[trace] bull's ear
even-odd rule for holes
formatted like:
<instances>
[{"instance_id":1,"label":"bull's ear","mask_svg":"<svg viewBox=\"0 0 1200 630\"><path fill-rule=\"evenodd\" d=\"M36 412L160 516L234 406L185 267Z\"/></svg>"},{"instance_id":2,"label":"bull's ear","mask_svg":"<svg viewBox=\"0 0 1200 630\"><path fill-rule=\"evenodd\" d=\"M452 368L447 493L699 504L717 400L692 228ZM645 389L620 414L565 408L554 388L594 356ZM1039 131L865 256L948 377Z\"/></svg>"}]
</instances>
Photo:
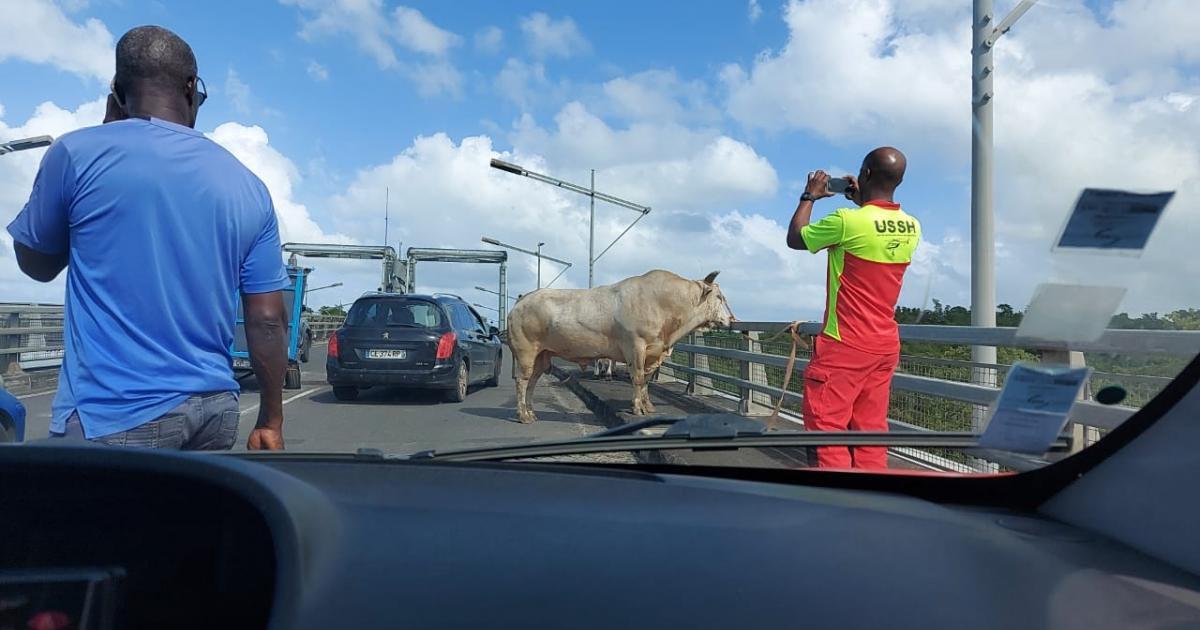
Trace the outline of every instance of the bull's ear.
<instances>
[{"instance_id":1,"label":"bull's ear","mask_svg":"<svg viewBox=\"0 0 1200 630\"><path fill-rule=\"evenodd\" d=\"M703 280L703 282L710 285L714 282L720 271L711 271Z\"/></svg>"}]
</instances>

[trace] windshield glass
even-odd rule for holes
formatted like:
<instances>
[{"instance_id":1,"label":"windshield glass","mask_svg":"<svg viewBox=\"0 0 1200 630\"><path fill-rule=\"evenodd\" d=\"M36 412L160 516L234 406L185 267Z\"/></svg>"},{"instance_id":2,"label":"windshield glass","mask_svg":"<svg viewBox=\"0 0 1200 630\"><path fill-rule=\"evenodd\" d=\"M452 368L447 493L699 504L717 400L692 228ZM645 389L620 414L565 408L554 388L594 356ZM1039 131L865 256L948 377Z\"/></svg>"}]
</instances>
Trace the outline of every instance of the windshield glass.
<instances>
[{"instance_id":1,"label":"windshield glass","mask_svg":"<svg viewBox=\"0 0 1200 630\"><path fill-rule=\"evenodd\" d=\"M648 419L724 413L752 424L643 426L632 436L741 440L803 431L821 443L721 444L725 450L554 454L584 462L991 473L1042 467L1095 445L1154 399L1200 352L1200 265L1193 255L1200 176L1200 79L1191 4L1162 0L994 0L992 15L973 17L973 0L756 0L728 3L552 3L537 7L481 2L370 2L184 3L43 1L22 29L59 50L55 55L15 46L0 56L0 101L0 250L0 375L29 411L22 440L77 438L112 444L154 428L180 399L223 393L222 412L196 422L239 422L235 441L166 447L411 454L574 440Z\"/></svg>"},{"instance_id":2,"label":"windshield glass","mask_svg":"<svg viewBox=\"0 0 1200 630\"><path fill-rule=\"evenodd\" d=\"M436 304L422 301L373 299L355 303L344 321L347 326L374 326L378 327L395 326L416 326L428 328L439 328L442 324L441 312Z\"/></svg>"}]
</instances>

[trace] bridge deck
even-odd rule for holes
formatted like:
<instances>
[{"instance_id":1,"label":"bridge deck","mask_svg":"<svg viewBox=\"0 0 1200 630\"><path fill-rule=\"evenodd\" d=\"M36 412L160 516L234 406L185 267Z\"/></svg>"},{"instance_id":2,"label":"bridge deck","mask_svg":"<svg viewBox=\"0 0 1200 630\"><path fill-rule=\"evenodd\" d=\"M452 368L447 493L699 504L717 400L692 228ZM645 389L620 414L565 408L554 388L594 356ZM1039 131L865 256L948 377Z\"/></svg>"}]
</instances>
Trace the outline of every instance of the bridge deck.
<instances>
[{"instance_id":1,"label":"bridge deck","mask_svg":"<svg viewBox=\"0 0 1200 630\"><path fill-rule=\"evenodd\" d=\"M409 452L427 449L461 448L556 439L571 439L605 428L574 394L550 375L542 379L537 389L535 403L540 421L528 426L516 421L514 387L507 355L499 388L474 388L463 403L442 402L439 393L378 387L363 392L357 402L336 401L324 378L325 348L323 344L314 346L311 363L303 364L302 390L285 390L285 446L292 451L352 452L361 447L375 448L388 452ZM26 440L40 439L47 436L53 392L23 396L28 411ZM260 397L251 378L245 385L240 402L242 413L237 449L241 449L255 421Z\"/></svg>"}]
</instances>

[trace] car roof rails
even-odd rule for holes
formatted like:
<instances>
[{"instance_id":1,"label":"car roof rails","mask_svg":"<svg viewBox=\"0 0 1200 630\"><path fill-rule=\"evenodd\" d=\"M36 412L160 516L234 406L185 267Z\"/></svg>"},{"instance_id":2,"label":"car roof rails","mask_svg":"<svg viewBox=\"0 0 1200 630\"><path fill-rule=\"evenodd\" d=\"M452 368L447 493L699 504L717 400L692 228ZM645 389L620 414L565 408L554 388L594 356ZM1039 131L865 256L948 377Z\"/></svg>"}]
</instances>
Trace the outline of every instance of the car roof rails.
<instances>
[{"instance_id":1,"label":"car roof rails","mask_svg":"<svg viewBox=\"0 0 1200 630\"><path fill-rule=\"evenodd\" d=\"M461 301L464 301L462 297L458 295L449 293L434 293L432 297L449 297L457 299Z\"/></svg>"}]
</instances>

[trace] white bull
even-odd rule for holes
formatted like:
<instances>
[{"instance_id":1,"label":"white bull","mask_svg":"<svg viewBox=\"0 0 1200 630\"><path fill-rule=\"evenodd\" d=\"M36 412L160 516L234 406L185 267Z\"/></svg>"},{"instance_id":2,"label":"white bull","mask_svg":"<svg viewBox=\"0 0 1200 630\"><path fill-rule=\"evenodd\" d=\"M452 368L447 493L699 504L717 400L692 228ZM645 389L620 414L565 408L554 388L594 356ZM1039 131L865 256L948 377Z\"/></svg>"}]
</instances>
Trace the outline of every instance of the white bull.
<instances>
[{"instance_id":1,"label":"white bull","mask_svg":"<svg viewBox=\"0 0 1200 630\"><path fill-rule=\"evenodd\" d=\"M728 327L732 320L732 313L715 279L718 273L714 271L702 280L690 280L664 270L655 270L614 284L590 289L542 289L522 297L513 307L508 319L508 343L515 361L518 418L525 424L536 420L532 405L532 394L538 380L556 356L578 363L603 358L618 360L628 365L633 388L633 414L640 415L653 412L647 389L647 378L662 362L676 342L697 328L712 326Z\"/></svg>"}]
</instances>

